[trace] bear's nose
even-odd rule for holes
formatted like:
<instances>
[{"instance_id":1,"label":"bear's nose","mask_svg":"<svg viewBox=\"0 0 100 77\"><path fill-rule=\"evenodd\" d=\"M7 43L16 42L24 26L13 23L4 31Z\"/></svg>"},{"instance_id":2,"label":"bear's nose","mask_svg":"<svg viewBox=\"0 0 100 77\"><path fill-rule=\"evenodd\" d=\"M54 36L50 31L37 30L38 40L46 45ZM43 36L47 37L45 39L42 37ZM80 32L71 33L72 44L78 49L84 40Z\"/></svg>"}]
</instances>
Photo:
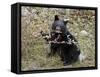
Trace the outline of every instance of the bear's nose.
<instances>
[{"instance_id":1,"label":"bear's nose","mask_svg":"<svg viewBox=\"0 0 100 77\"><path fill-rule=\"evenodd\" d=\"M61 28L60 27L56 27L55 32L58 33L62 33L61 30Z\"/></svg>"}]
</instances>

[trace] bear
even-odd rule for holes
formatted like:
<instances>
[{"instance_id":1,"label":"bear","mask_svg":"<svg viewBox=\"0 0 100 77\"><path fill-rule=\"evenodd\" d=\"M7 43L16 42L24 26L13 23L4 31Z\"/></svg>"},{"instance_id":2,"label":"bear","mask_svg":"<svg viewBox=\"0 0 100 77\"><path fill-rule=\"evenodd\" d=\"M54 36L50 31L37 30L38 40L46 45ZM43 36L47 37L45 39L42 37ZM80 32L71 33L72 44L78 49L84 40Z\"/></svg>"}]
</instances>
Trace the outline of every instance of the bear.
<instances>
[{"instance_id":1,"label":"bear","mask_svg":"<svg viewBox=\"0 0 100 77\"><path fill-rule=\"evenodd\" d=\"M67 65L68 65L77 61L80 54L80 50L77 45L77 43L76 45L77 41L75 37L69 32L66 26L67 26L68 20L68 19L61 20L58 15L55 15L53 24L52 25L52 29L50 33L50 34L50 38L47 38L47 37L49 34L43 33L43 31L41 31L41 33L44 38L50 45L51 52L47 55L52 56L56 54L54 53L58 53L59 57L60 55L61 61L62 61L64 66Z\"/></svg>"}]
</instances>

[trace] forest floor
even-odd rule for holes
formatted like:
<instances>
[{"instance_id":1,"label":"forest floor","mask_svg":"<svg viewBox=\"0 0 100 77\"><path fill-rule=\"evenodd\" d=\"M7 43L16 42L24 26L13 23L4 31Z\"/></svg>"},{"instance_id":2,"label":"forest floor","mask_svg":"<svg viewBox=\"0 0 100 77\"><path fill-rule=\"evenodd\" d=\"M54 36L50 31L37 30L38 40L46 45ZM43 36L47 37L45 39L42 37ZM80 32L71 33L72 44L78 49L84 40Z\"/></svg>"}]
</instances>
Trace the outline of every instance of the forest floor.
<instances>
[{"instance_id":1,"label":"forest floor","mask_svg":"<svg viewBox=\"0 0 100 77\"><path fill-rule=\"evenodd\" d=\"M83 12L79 11L80 10L75 10L74 12L70 12L70 14L68 16L69 20L70 20L67 27L68 27L69 31L73 34L78 41L79 45L79 47L81 51L85 57L84 61L79 62L81 61L78 60L77 62L67 66L63 66L63 62L61 61L59 56L56 53L56 55L51 57L47 57L48 51L48 44L46 44L44 39L42 37L39 32L40 32L40 28L41 28L46 31L50 30L50 28L48 29L47 25L49 25L45 23L52 23L53 21L53 17L52 17L53 12L51 12L51 15L45 14L45 16L43 13L42 15L44 9L44 14L45 12L46 14L45 10L46 11L44 8L43 10L39 10L39 8L36 9L35 13L36 12L38 11L39 12L35 14L35 17L29 16L25 16L27 17L22 16L22 21L21 19L22 25L22 30L21 35L22 35L21 39L22 45L22 51L21 64L21 68L23 71L28 70L34 70L47 69L51 69L68 68L73 68L84 67L88 67L95 66L95 21L94 11L88 10L83 10ZM49 19L47 20L46 15L50 16L48 17ZM30 9L34 11L34 9L32 8ZM63 13L58 13L59 15ZM77 16L77 12L79 13ZM52 21L48 22L50 20ZM31 13L30 10L29 12ZM55 11L54 9L53 11ZM41 14L38 14L39 13ZM82 13L82 16L81 14ZM38 16L39 15L41 16ZM51 16L51 19L50 18Z\"/></svg>"}]
</instances>

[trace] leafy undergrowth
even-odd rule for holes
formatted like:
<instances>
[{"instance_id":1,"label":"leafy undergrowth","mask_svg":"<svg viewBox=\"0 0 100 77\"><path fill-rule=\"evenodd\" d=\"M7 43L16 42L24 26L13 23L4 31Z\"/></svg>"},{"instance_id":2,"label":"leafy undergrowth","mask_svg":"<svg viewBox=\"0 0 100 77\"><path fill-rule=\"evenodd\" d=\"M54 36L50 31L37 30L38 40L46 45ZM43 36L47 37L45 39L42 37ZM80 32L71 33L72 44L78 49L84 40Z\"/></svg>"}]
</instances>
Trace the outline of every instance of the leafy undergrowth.
<instances>
[{"instance_id":1,"label":"leafy undergrowth","mask_svg":"<svg viewBox=\"0 0 100 77\"><path fill-rule=\"evenodd\" d=\"M22 29L21 32L22 37L21 38L22 46L21 51L22 49L21 66L23 71L28 70L32 70L47 69L51 69L68 68L85 67L95 66L95 12L91 10L77 10L73 9L69 10L70 9L65 10L67 9L47 8L41 8L43 9L36 7L37 8L31 7L22 7L22 16L21 20L22 26L21 25ZM56 53L56 55L51 57L47 57L48 51L48 49L49 45L45 43L45 42L42 38L42 37L39 32L40 32L41 29L45 31L45 32L49 32L53 21L54 19L54 15L57 14L62 18L66 18L66 16L70 20L67 26L70 32L75 36L78 41L81 52L82 53L85 55L85 59L82 61L77 61L77 62L67 66L63 66L63 62L61 61L59 56Z\"/></svg>"}]
</instances>

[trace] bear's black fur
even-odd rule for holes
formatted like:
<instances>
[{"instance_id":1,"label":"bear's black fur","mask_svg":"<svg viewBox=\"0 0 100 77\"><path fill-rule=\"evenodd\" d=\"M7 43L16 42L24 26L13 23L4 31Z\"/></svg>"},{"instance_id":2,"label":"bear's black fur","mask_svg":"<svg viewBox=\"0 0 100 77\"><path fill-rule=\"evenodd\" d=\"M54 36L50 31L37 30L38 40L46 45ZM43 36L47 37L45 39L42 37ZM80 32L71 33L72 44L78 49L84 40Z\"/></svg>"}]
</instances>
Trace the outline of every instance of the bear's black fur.
<instances>
[{"instance_id":1,"label":"bear's black fur","mask_svg":"<svg viewBox=\"0 0 100 77\"><path fill-rule=\"evenodd\" d=\"M80 53L80 51L77 46L76 44L71 41L69 41L69 38L68 40L67 35L62 34L62 33L58 35L61 36L57 39L57 36L59 36L55 33L54 37L55 35L55 39L52 40L55 40L56 39L58 40L56 42L52 42L51 45L51 55L55 55L53 54L58 53L60 55L61 59L62 60L64 65L70 64L76 61L77 61L78 57ZM75 38L70 38L71 40Z\"/></svg>"}]
</instances>

